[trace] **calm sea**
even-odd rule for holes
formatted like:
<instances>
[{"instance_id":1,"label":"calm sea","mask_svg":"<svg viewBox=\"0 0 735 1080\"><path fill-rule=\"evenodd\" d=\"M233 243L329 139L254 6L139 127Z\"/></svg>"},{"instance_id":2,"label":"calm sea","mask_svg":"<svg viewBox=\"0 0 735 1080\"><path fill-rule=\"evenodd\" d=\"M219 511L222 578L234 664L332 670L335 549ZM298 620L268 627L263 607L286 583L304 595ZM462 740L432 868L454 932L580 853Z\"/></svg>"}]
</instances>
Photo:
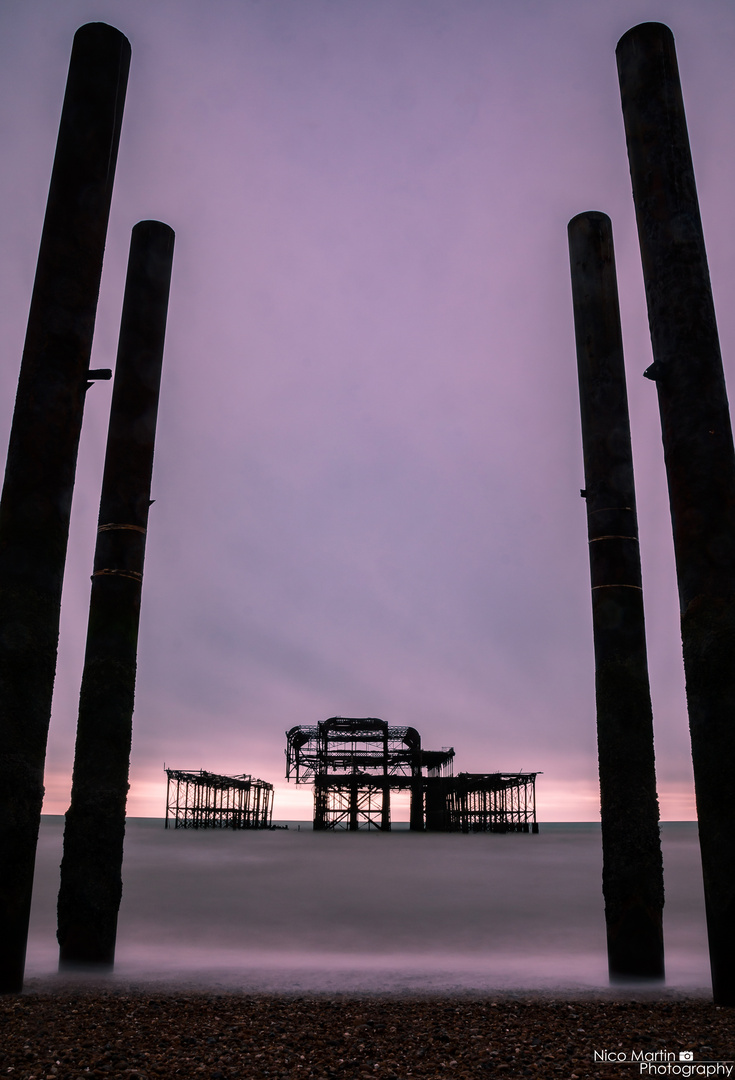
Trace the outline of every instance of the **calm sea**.
<instances>
[{"instance_id":1,"label":"calm sea","mask_svg":"<svg viewBox=\"0 0 735 1080\"><path fill-rule=\"evenodd\" d=\"M316 833L292 821L288 830L249 832L164 830L161 820L133 819L128 822L115 980L138 986L169 984L269 991L458 992L504 990L596 990L607 986L599 824L541 824L539 834L416 834L400 828L390 833ZM668 988L690 992L709 991L709 977L696 823L664 823L662 830L666 884L665 932ZM57 962L55 907L63 827L62 817L45 817L41 829L27 968L30 985L53 980Z\"/></svg>"}]
</instances>

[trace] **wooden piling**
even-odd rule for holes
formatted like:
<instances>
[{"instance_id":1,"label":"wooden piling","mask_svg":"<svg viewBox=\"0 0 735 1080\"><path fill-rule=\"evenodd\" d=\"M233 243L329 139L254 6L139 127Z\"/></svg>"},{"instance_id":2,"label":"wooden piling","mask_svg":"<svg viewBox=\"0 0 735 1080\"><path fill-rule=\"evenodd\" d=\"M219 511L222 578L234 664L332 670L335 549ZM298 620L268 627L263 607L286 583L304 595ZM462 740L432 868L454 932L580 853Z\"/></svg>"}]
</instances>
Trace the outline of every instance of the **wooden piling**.
<instances>
[{"instance_id":1,"label":"wooden piling","mask_svg":"<svg viewBox=\"0 0 735 1080\"><path fill-rule=\"evenodd\" d=\"M75 471L105 243L130 59L130 44L119 31L101 22L81 26L74 38L19 379L0 506L0 992L18 992L22 987L36 848L43 795L43 774L56 661L61 595Z\"/></svg>"},{"instance_id":2,"label":"wooden piling","mask_svg":"<svg viewBox=\"0 0 735 1080\"><path fill-rule=\"evenodd\" d=\"M664 890L655 771L652 714L647 659L631 441L611 222L605 214L590 211L571 219L568 228L581 413L592 599L605 910L610 979L664 978L663 916Z\"/></svg>"},{"instance_id":3,"label":"wooden piling","mask_svg":"<svg viewBox=\"0 0 735 1080\"><path fill-rule=\"evenodd\" d=\"M71 801L66 817L58 908L58 935L61 967L84 965L110 968L114 962L118 912L122 891L122 863L136 673L137 643L156 425L174 242L174 231L159 221L142 221L133 228L124 300L103 478L85 658L82 680Z\"/></svg>"},{"instance_id":4,"label":"wooden piling","mask_svg":"<svg viewBox=\"0 0 735 1080\"><path fill-rule=\"evenodd\" d=\"M718 1004L735 1005L735 806L731 769L735 756L735 458L726 390L673 36L668 26L646 22L629 30L617 45L617 61L654 359L646 374L656 382L668 483L680 603L683 650L714 997Z\"/></svg>"}]
</instances>

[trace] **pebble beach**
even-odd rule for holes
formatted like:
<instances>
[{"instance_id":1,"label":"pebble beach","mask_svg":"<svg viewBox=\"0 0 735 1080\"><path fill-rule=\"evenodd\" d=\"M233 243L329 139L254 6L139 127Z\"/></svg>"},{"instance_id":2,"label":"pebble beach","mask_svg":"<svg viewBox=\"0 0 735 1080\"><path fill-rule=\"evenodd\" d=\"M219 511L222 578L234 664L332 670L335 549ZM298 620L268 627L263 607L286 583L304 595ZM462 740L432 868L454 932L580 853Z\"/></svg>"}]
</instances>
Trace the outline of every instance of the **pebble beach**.
<instances>
[{"instance_id":1,"label":"pebble beach","mask_svg":"<svg viewBox=\"0 0 735 1080\"><path fill-rule=\"evenodd\" d=\"M135 1080L170 1077L222 1080L377 1078L384 1080L447 1077L562 1077L566 1080L607 1077L732 1075L735 1051L734 1012L701 999L584 997L578 1000L520 995L488 997L344 997L117 991L70 989L9 996L0 999L2 1030L0 1075L19 1080L88 1080L93 1077L121 1076ZM719 1072L707 1072L707 1064L720 1062ZM681 1053L691 1054L690 1064L679 1062Z\"/></svg>"}]
</instances>

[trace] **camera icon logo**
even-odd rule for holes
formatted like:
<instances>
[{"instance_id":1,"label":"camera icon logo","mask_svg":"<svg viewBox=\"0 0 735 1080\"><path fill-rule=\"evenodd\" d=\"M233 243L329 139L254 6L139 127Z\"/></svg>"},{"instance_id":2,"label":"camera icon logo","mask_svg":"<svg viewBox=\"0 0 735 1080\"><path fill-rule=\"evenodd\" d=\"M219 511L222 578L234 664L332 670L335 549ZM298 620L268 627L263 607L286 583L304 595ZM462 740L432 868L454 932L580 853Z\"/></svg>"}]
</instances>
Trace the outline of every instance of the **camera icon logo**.
<instances>
[{"instance_id":1,"label":"camera icon logo","mask_svg":"<svg viewBox=\"0 0 735 1080\"><path fill-rule=\"evenodd\" d=\"M686 1062L693 1061L694 1055L692 1051L679 1051L679 1062Z\"/></svg>"}]
</instances>

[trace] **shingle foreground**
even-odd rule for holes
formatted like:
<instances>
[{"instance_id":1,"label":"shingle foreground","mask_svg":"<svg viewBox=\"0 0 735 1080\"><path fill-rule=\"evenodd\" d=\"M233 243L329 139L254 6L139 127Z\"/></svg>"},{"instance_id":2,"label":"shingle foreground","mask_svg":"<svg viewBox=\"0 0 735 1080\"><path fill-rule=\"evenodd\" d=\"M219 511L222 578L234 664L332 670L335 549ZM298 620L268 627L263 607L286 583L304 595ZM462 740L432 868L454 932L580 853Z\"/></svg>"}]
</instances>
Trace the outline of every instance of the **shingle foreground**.
<instances>
[{"instance_id":1,"label":"shingle foreground","mask_svg":"<svg viewBox=\"0 0 735 1080\"><path fill-rule=\"evenodd\" d=\"M594 1053L642 1053L650 1061L679 1063L679 1051L692 1051L695 1063L735 1058L734 1012L701 1000L679 999L623 1001L591 997L579 1000L503 996L430 998L257 996L237 994L98 992L11 995L0 1000L0 1075L25 1080L121 1076L136 1080L163 1077L250 1080L265 1078L362 1078L511 1077L618 1078L639 1073L639 1065L597 1060Z\"/></svg>"}]
</instances>

